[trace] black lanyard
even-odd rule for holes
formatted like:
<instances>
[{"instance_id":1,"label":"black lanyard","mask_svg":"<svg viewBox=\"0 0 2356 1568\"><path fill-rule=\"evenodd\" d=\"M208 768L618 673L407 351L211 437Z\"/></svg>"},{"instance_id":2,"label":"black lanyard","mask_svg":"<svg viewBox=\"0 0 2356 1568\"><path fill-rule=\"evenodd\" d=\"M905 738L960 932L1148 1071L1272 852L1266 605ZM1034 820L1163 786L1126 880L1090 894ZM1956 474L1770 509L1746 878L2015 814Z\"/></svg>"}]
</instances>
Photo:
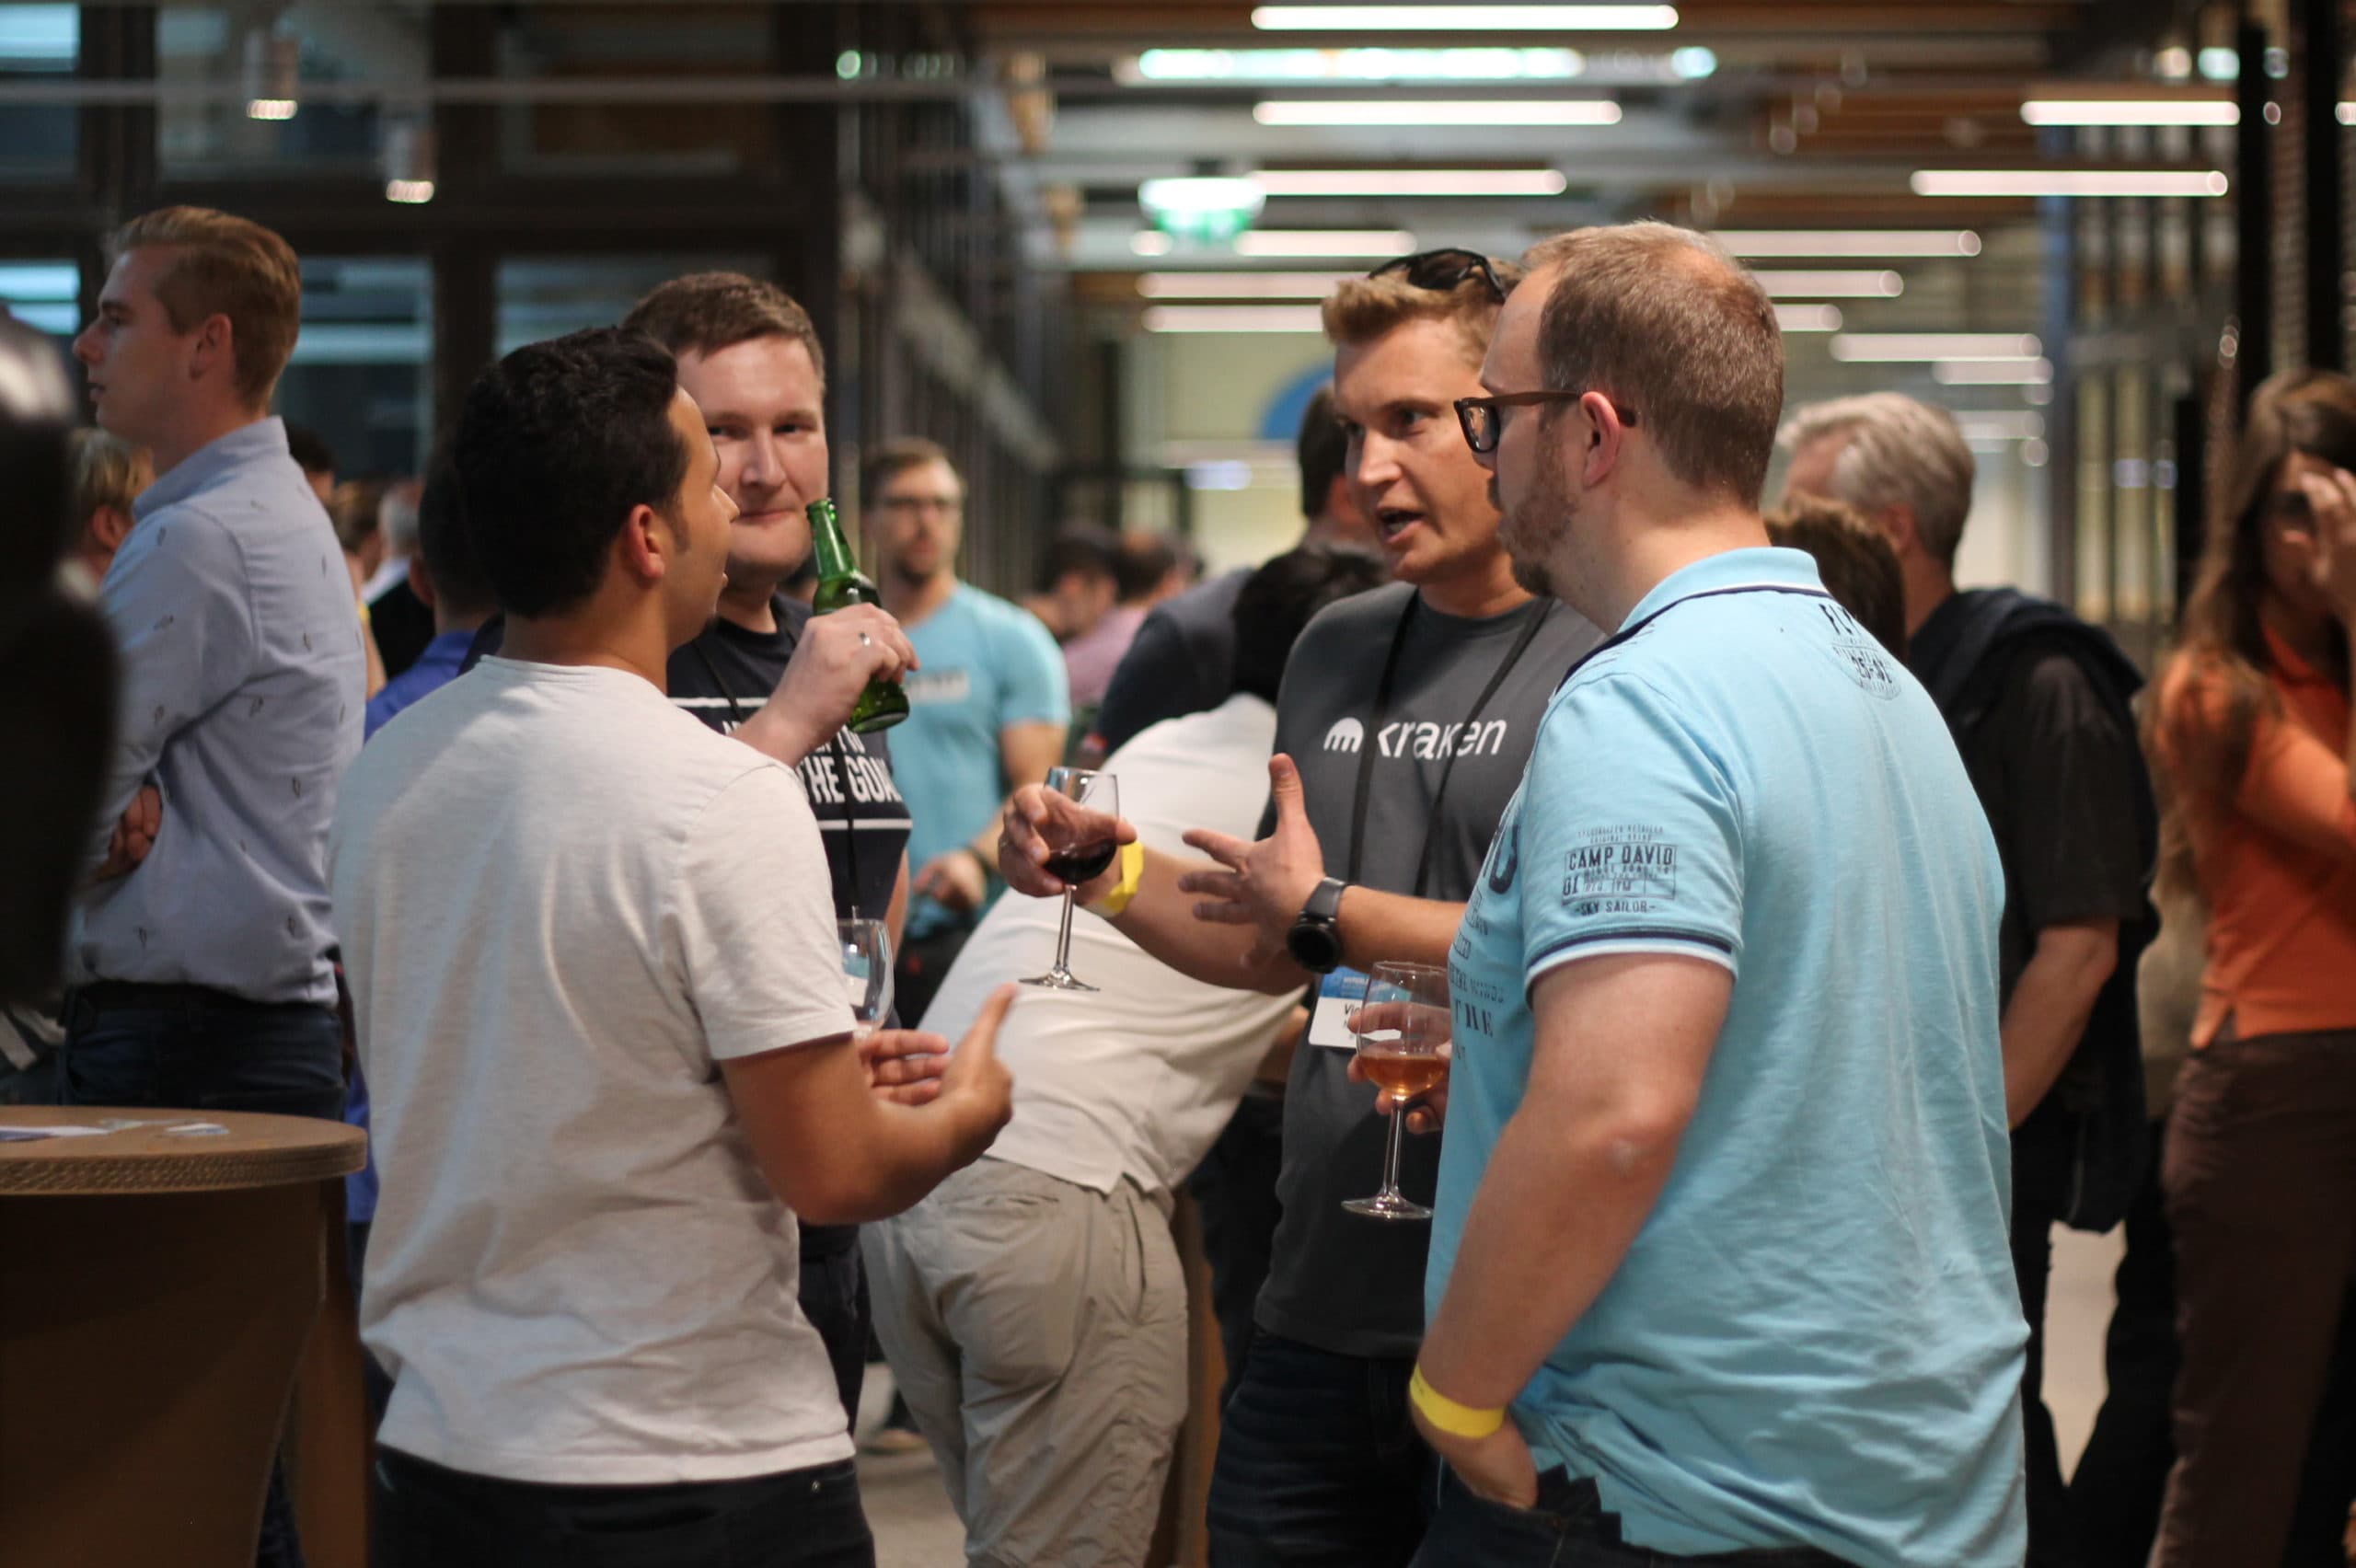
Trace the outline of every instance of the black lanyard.
<instances>
[{"instance_id":1,"label":"black lanyard","mask_svg":"<svg viewBox=\"0 0 2356 1568\"><path fill-rule=\"evenodd\" d=\"M848 764L839 732L827 743L844 813L844 836L850 918L860 918L856 810ZM722 697L737 727L741 727L748 716L703 646L700 636L687 644ZM789 660L798 642L780 617L779 630L785 637Z\"/></svg>"},{"instance_id":2,"label":"black lanyard","mask_svg":"<svg viewBox=\"0 0 2356 1568\"><path fill-rule=\"evenodd\" d=\"M1833 601L1833 595L1820 589L1769 584L1750 584L1694 593L1671 601L1611 636L1576 661L1555 687L1557 694L1591 661L1634 639L1663 615L1683 605L1703 599L1758 593L1783 594Z\"/></svg>"},{"instance_id":3,"label":"black lanyard","mask_svg":"<svg viewBox=\"0 0 2356 1568\"><path fill-rule=\"evenodd\" d=\"M1388 721L1398 666L1410 628L1420 604L1420 592L1410 594L1392 636L1376 692L1372 721L1362 742L1353 809L1345 881L1355 883L1359 880L1374 763ZM1482 712L1518 663L1555 606L1550 599L1532 616L1474 701L1458 733L1460 741L1477 722ZM1462 754L1460 747L1451 747L1427 812L1425 836L1410 895L1424 898L1438 838L1438 828L1455 766Z\"/></svg>"}]
</instances>

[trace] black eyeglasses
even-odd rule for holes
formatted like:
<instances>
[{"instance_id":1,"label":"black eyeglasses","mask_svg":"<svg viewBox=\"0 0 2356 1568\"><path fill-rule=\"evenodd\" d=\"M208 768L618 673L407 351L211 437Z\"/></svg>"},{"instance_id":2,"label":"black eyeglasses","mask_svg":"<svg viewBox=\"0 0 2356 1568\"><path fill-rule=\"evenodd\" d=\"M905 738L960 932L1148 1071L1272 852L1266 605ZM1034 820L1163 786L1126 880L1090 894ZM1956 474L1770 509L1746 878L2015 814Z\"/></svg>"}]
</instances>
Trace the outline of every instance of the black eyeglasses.
<instances>
[{"instance_id":1,"label":"black eyeglasses","mask_svg":"<svg viewBox=\"0 0 2356 1568\"><path fill-rule=\"evenodd\" d=\"M1520 273L1508 266L1501 277L1498 264L1484 254L1461 248L1445 248L1398 257L1373 269L1367 276L1376 279L1400 272L1411 286L1439 292L1451 292L1469 278L1479 277L1501 303Z\"/></svg>"},{"instance_id":2,"label":"black eyeglasses","mask_svg":"<svg viewBox=\"0 0 2356 1568\"><path fill-rule=\"evenodd\" d=\"M1503 423L1501 410L1507 408L1530 406L1556 402L1575 402L1586 396L1585 391L1542 389L1488 397L1459 398L1453 403L1465 438L1473 454L1485 455L1495 452L1501 435ZM1623 426L1634 427L1639 422L1636 411L1614 402L1613 408Z\"/></svg>"}]
</instances>

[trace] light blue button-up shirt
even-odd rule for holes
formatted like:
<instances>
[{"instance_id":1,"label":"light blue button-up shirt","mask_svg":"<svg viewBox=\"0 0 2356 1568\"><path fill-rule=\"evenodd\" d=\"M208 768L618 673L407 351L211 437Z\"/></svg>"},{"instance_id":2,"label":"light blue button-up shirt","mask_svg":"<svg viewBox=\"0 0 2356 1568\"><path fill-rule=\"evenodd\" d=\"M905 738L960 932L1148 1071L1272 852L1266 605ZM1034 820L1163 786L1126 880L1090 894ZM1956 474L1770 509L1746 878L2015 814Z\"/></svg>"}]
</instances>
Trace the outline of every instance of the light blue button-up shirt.
<instances>
[{"instance_id":1,"label":"light blue button-up shirt","mask_svg":"<svg viewBox=\"0 0 2356 1568\"><path fill-rule=\"evenodd\" d=\"M289 451L283 423L273 417L217 438L162 476L134 503L135 524L103 581L99 605L117 640L121 673L119 730L99 828L87 857L95 870L112 827L144 780L156 780L163 797L162 824L149 856L131 875L95 885L79 896L69 960L74 979L198 984L265 1002L334 1001L325 848L338 783L362 742L365 663L352 583L328 517Z\"/></svg>"}]
</instances>

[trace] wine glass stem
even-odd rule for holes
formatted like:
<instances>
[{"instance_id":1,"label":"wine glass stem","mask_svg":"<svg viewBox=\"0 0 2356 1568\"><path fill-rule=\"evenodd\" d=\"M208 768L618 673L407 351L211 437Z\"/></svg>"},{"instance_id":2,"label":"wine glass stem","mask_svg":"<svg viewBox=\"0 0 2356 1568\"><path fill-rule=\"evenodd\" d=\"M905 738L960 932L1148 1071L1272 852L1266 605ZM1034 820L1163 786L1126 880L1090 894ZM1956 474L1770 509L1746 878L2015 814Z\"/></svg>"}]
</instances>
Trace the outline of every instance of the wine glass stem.
<instances>
[{"instance_id":1,"label":"wine glass stem","mask_svg":"<svg viewBox=\"0 0 2356 1568\"><path fill-rule=\"evenodd\" d=\"M1397 1200L1403 1197L1398 1186L1406 1119L1409 1113L1409 1101L1394 1098L1387 1143L1383 1178L1380 1195L1386 1199Z\"/></svg>"},{"instance_id":2,"label":"wine glass stem","mask_svg":"<svg viewBox=\"0 0 2356 1568\"><path fill-rule=\"evenodd\" d=\"M1057 951L1053 971L1057 975L1068 974L1068 963L1076 894L1073 890L1068 888L1063 896Z\"/></svg>"}]
</instances>

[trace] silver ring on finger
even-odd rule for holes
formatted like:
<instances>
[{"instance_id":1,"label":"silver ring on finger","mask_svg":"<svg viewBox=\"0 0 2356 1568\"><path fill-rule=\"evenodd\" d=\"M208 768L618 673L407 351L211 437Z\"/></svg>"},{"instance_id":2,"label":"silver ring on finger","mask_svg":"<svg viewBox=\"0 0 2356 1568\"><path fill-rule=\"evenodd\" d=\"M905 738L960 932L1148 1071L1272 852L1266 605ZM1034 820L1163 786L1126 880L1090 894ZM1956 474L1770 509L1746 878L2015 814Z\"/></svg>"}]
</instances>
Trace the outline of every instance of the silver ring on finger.
<instances>
[{"instance_id":1,"label":"silver ring on finger","mask_svg":"<svg viewBox=\"0 0 2356 1568\"><path fill-rule=\"evenodd\" d=\"M872 645L872 639L871 634L862 631L858 634L860 646L869 647Z\"/></svg>"}]
</instances>

